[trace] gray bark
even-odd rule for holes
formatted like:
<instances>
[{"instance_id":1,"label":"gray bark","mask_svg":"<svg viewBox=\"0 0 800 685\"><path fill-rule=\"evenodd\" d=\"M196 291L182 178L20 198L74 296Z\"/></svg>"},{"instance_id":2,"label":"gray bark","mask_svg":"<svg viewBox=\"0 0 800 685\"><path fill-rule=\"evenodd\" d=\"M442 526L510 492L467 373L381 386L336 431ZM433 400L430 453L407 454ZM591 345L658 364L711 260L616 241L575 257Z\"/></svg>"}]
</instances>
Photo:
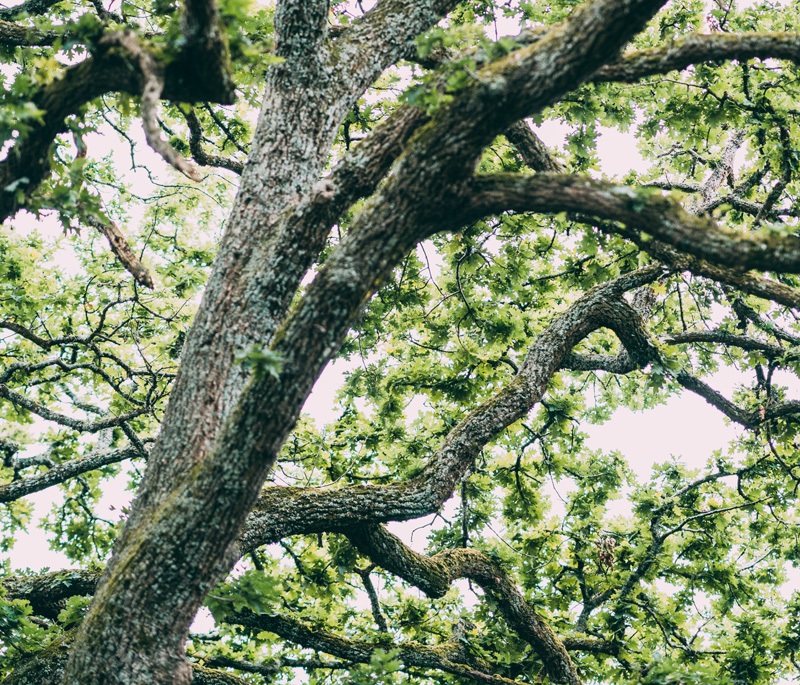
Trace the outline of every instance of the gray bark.
<instances>
[{"instance_id":1,"label":"gray bark","mask_svg":"<svg viewBox=\"0 0 800 685\"><path fill-rule=\"evenodd\" d=\"M370 522L355 537L363 551L390 570L437 595L457 577L472 577L502 601L507 622L536 649L553 681L580 682L563 643L522 600L519 591L483 557L467 552L428 559L397 546L374 524L437 512L488 441L535 406L560 367L638 369L659 358L640 317L621 295L666 273L656 264L589 291L540 335L512 382L455 426L418 477L408 482L324 491L261 487L315 380L337 351L365 303L421 239L503 210L569 211L610 222L599 227L622 234L674 268L688 268L785 303L798 303L797 292L742 269L747 267L800 270L800 242L793 238L743 240L661 198L549 172L521 178L474 178L474 166L483 149L504 131L534 169L555 172L562 168L521 122L587 80L630 80L690 63L701 55L736 57L778 55L797 59L796 42L775 34L737 44L723 36L691 38L666 48L617 56L661 6L661 0L593 0L526 46L486 68L446 106L430 115L402 107L325 177L336 135L346 114L383 70L409 54L414 40L457 4L446 0L386 0L334 37L327 33L327 1L282 0L276 8L276 54L284 60L268 71L260 116L240 186L199 312L187 340L160 434L149 455L146 475L114 554L95 590L95 600L70 647L63 683L87 685L184 684L194 677L183 652L188 629L205 595L242 553L294 533L339 530ZM72 67L63 82L46 88L37 100L47 112L42 129L13 160L0 166L0 183L26 173L34 186L47 175L45 151L65 119L89 98L116 88L137 91L143 75L127 73L121 86L122 59L113 54ZM189 47L183 62L194 59L215 73L213 95L224 102L232 90L222 60L210 59L221 40L214 3L188 2L182 28ZM333 222L359 198L369 198L300 301L291 307L300 283L321 252ZM601 325L613 329L624 347L616 357L570 355L572 347ZM282 360L279 376L253 374L236 362L238 353L269 346ZM676 379L748 426L758 422L688 376ZM65 665L67 646L42 657L39 682L58 682ZM330 641L331 652L355 661L369 659L369 647ZM420 664L475 678L449 662L449 654L429 652ZM165 96L197 93L174 85L176 66L165 72ZM196 682L225 682L224 677L196 669ZM60 596L39 604L52 616ZM300 627L285 624L284 633L304 634ZM18 208L7 198L2 217ZM31 479L13 491L40 486ZM35 587L15 590L36 598ZM100 421L83 430L111 425Z\"/></svg>"},{"instance_id":2,"label":"gray bark","mask_svg":"<svg viewBox=\"0 0 800 685\"><path fill-rule=\"evenodd\" d=\"M661 5L653 0L597 0L580 9L547 37L495 67L429 124L395 166L391 182L376 194L355 220L345 241L330 257L296 310L284 321L297 286L322 245L328 226L295 224L285 219L320 194L319 180L340 121L365 87L406 49L409 42L450 7L448 2L432 3L424 12L414 3L384 2L336 40L336 51L325 40L326 3L280 3L276 14L277 52L285 61L269 71L263 104L250 155L204 299L183 352L181 368L140 493L73 648L64 683L185 683L192 677L182 655L188 628L203 597L235 560L236 538L280 447L321 370L337 350L360 307L416 242L435 231L459 227L448 222L450 189L469 175L479 151L514 121L535 112L589 76L600 62L610 59ZM236 353L269 342L284 360L280 379L248 377L234 362ZM368 54L357 54L367 35L372 41ZM556 367L531 370L546 380ZM447 487L437 471L425 474L433 482ZM477 427L489 438L492 422Z\"/></svg>"}]
</instances>

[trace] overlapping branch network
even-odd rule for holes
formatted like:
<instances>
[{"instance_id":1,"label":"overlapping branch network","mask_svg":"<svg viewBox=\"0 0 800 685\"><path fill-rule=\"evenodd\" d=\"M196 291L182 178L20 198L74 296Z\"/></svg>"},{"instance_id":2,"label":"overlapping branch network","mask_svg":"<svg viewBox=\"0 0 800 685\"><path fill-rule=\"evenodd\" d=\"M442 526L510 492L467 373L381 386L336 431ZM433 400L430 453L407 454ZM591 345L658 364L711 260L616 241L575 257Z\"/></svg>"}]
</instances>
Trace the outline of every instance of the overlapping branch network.
<instances>
[{"instance_id":1,"label":"overlapping branch network","mask_svg":"<svg viewBox=\"0 0 800 685\"><path fill-rule=\"evenodd\" d=\"M693 37L664 48L630 55L593 73L597 58L608 61L657 9L657 3L605 3L574 14L570 22L486 70L451 106L431 116L413 108L401 108L298 202L280 230L319 251L334 221L359 198L373 196L353 222L349 235L323 266L301 305L292 311L273 345L285 362L280 379L258 378L245 389L193 486L196 501L225 509L217 465L227 461L239 468L244 500L257 490L322 367L332 357L364 303L417 241L443 230L454 230L482 216L508 211L569 212L607 232L626 237L661 262L590 290L537 337L516 376L495 396L462 419L417 478L403 483L334 489L268 488L262 492L239 538L239 555L293 534L348 531L355 544L376 563L434 595L441 595L455 578L470 577L496 597L510 626L536 650L549 676L556 682L580 682L566 646L528 603L500 566L471 549L427 557L410 552L378 525L437 512L472 465L480 450L538 403L559 369L630 371L661 360L663 344L718 343L759 351L773 358L787 353L780 344L718 331L674 334L660 341L651 340L640 315L623 295L678 270L688 270L786 305L796 306L800 299L794 289L747 270L800 272L800 241L793 237L738 234L684 210L676 201L656 193L565 175L518 120L540 110L583 80L631 80L681 67L703 59L778 57L797 60L797 40L780 35ZM37 97L46 123L18 148L31 154L9 156L1 170L5 188L24 175L30 193L46 172L37 153L51 142L67 114L105 89L119 88L123 71L132 91L147 81L148 66L131 76L127 56L108 52L101 66L96 57L69 70L64 79L45 88ZM369 648L278 617L242 616L230 619L354 661L369 659ZM300 4L285 3L279 19L289 40L278 43L278 53L287 60L311 59L325 40L324 18L306 16ZM526 176L473 177L474 160L493 139L504 131L534 167L552 172ZM612 599L624 602L651 566L666 538L680 531L692 518L671 526L662 525L656 511L653 542L620 592L586 593L581 627L593 610ZM796 402L781 402L754 413L738 407L683 371L674 380L703 396L730 417L750 428L799 410ZM119 416L81 422L48 409L0 385L0 393L17 406L81 432L117 427L152 409L152 401ZM409 647L403 661L419 668L436 668L484 682L508 682L502 677L459 660L457 653ZM119 450L86 456L84 460L0 490L9 500L131 452ZM188 6L185 32L193 45L215 45L217 29L208 5ZM616 356L592 356L571 352L589 333L604 326L614 331L623 346ZM41 348L95 345L91 337L53 342L9 322L7 328ZM355 53L364 42L370 24L364 22L336 37L345 55ZM79 368L59 358L8 370L9 374L55 369L66 374ZM84 365L119 393L119 383L101 368ZM353 80L370 81L374 70L362 65ZM776 213L774 199L756 212L759 218ZM590 651L599 647L576 636L571 644ZM223 163L202 155L198 142L193 153L207 163ZM188 114L195 144L201 135ZM18 207L7 197L6 217ZM170 93L169 71L164 76L164 95ZM403 3L380 3L388 11ZM230 91L222 73L221 93ZM117 38L116 46L136 51Z\"/></svg>"},{"instance_id":2,"label":"overlapping branch network","mask_svg":"<svg viewBox=\"0 0 800 685\"><path fill-rule=\"evenodd\" d=\"M644 328L642 314L620 297L624 292L642 287L669 272L656 264L595 289L565 312L535 342L515 381L468 416L450 433L421 476L411 482L388 485L331 489L271 487L265 490L240 539L240 555L292 535L325 532L344 532L358 549L379 565L435 597L443 596L455 578L466 577L475 581L494 597L511 628L533 646L554 682L581 682L566 650L615 652L620 646L612 641L602 643L579 635L558 638L522 595L498 563L475 550L457 550L428 557L411 551L376 522L414 519L437 511L471 467L479 450L503 428L527 413L545 391L553 374L560 368L603 368L603 364L569 352L579 341L600 325L618 331L624 345L615 359L624 358L628 370L659 360L659 350ZM244 614L228 619L247 627L274 632L290 641L340 657L349 663L368 662L375 649L386 649L388 644L372 645L352 642L287 618ZM439 669L489 683L513 682L493 672L493 666L460 658L456 649L397 644L406 667ZM586 597L581 621L584 625L592 612L610 602L621 606L653 564L664 542L695 518L691 517L669 527L659 519L667 510L666 502L653 516L654 535L652 543L620 592L608 591ZM722 342L762 351L769 356L785 349L747 336L734 336L711 332L671 336L666 342L673 344L696 342ZM48 579L28 590L20 583L8 587L12 596L58 605L59 597L47 593ZM691 490L713 478L742 477L747 471L721 471L687 486ZM74 585L76 592L90 592L92 586L83 581ZM50 578L54 592L63 587L60 576ZM722 512L710 511L702 516L711 516Z\"/></svg>"},{"instance_id":3,"label":"overlapping branch network","mask_svg":"<svg viewBox=\"0 0 800 685\"><path fill-rule=\"evenodd\" d=\"M85 302L86 332L53 337L48 329L46 312L35 322L27 326L13 321L0 321L0 328L3 332L2 348L5 359L12 360L0 373L0 396L17 413L37 416L54 429L54 436L81 435L92 436L95 448L66 461L56 443L42 454L31 456L25 446L6 439L3 444L3 464L13 475L11 482L0 485L0 501L9 502L67 481L104 466L147 456L148 429L142 437L140 427L148 425L165 396L176 371L173 364L152 361L140 349L139 360L119 348L119 343L135 336L138 298L112 300L96 313L90 302ZM113 446L112 432L120 431L126 444ZM110 410L101 405L104 401L116 409Z\"/></svg>"}]
</instances>

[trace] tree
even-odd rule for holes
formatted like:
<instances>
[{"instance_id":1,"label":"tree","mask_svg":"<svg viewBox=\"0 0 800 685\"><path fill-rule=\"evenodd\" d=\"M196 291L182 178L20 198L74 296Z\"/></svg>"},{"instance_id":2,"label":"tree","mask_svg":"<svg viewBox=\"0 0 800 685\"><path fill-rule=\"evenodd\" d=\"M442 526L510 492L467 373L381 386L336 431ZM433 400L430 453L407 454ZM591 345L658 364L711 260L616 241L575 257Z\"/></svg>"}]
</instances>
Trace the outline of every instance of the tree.
<instances>
[{"instance_id":1,"label":"tree","mask_svg":"<svg viewBox=\"0 0 800 685\"><path fill-rule=\"evenodd\" d=\"M311 682L773 682L791 671L800 642L800 597L782 586L798 557L798 400L791 400L786 373L798 373L800 240L797 236L798 7L611 0L547 3L380 0L373 5L281 0L274 6L207 0L111 5L30 0L0 12L4 80L0 209L3 219L0 306L4 549L31 523L27 495L54 487L62 493L46 523L56 544L78 568L42 574L11 574L6 561L0 620L3 683L204 683L287 682L302 668ZM584 427L610 419L616 407L650 408L679 393L697 393L743 431L698 469L674 459L640 484L620 454L588 449ZM596 144L603 127L633 130L652 169L614 181L599 175ZM335 357L354 360L339 394L339 420L322 429L300 412L321 371ZM412 549L386 525L436 515L452 519L429 530L426 554ZM70 234L70 267L58 266L66 249L22 228L33 216L58 220ZM137 495L117 522L97 504L105 487L127 480ZM547 148L529 123L560 122L568 131L563 152ZM713 389L714 373L725 368L741 371L741 383L730 398ZM204 602L217 622L212 634L189 633ZM548 483L568 484L564 510L550 509ZM511 38L491 29L501 17L521 30ZM623 495L629 514L615 515L608 503ZM158 162L137 141L138 119ZM105 152L109 135L131 160ZM128 173L149 174L150 183L133 185Z\"/></svg>"}]
</instances>

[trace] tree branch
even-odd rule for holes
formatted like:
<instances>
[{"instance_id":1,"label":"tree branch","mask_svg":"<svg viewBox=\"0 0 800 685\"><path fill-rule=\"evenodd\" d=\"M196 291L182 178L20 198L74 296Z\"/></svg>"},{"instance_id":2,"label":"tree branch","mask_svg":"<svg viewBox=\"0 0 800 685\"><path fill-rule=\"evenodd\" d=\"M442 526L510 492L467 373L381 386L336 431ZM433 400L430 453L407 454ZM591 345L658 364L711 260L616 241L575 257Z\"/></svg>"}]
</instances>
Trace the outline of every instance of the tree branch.
<instances>
[{"instance_id":1,"label":"tree branch","mask_svg":"<svg viewBox=\"0 0 800 685\"><path fill-rule=\"evenodd\" d=\"M40 15L46 13L48 9L61 0L26 0L24 3L7 8L0 8L0 20L12 20L22 15Z\"/></svg>"},{"instance_id":2,"label":"tree branch","mask_svg":"<svg viewBox=\"0 0 800 685\"><path fill-rule=\"evenodd\" d=\"M720 187L728 176L732 176L734 159L737 152L741 147L745 137L745 132L738 128L728 136L728 141L724 147L720 158L713 167L712 171L700 186L700 198L691 204L688 211L695 215L709 213L716 204Z\"/></svg>"},{"instance_id":3,"label":"tree branch","mask_svg":"<svg viewBox=\"0 0 800 685\"><path fill-rule=\"evenodd\" d=\"M793 348L787 348L764 342L749 336L735 334L719 330L711 331L688 331L665 336L659 340L662 344L679 345L695 343L712 343L763 353L766 358L772 360L778 358L793 360L800 358L800 350ZM565 358L561 368L576 371L588 371L601 370L617 374L625 374L641 369L624 348L616 355L584 354L572 353Z\"/></svg>"},{"instance_id":4,"label":"tree branch","mask_svg":"<svg viewBox=\"0 0 800 685\"><path fill-rule=\"evenodd\" d=\"M521 120L513 124L506 130L505 135L509 142L513 144L527 166L535 171L561 173L565 171L564 167L552 154L544 143L531 129L525 120Z\"/></svg>"},{"instance_id":5,"label":"tree branch","mask_svg":"<svg viewBox=\"0 0 800 685\"><path fill-rule=\"evenodd\" d=\"M710 343L736 347L749 351L760 351L769 359L774 359L784 357L788 359L794 359L800 356L800 350L791 348L784 348L779 345L767 343L750 336L736 334L721 330L711 330L707 331L688 331L676 333L666 336L662 339L665 344L676 345L695 343Z\"/></svg>"},{"instance_id":6,"label":"tree branch","mask_svg":"<svg viewBox=\"0 0 800 685\"><path fill-rule=\"evenodd\" d=\"M382 613L377 592L370 576L371 568L361 570L356 570L357 574L361 577L363 585L369 599L374 620L380 631L385 633L389 632L386 620Z\"/></svg>"},{"instance_id":7,"label":"tree branch","mask_svg":"<svg viewBox=\"0 0 800 685\"><path fill-rule=\"evenodd\" d=\"M167 83L175 81L185 82L190 90L204 92L205 96L198 99L225 104L232 104L235 100L235 85L232 80L230 58L227 37L220 23L219 9L216 0L184 0L181 18L181 30L185 43L176 59L167 65L164 72ZM182 98L181 102L190 102Z\"/></svg>"},{"instance_id":8,"label":"tree branch","mask_svg":"<svg viewBox=\"0 0 800 685\"><path fill-rule=\"evenodd\" d=\"M247 613L241 612L226 618L228 622L259 630L266 630L272 632L285 639L308 648L323 652L351 662L369 664L375 652L398 651L397 657L406 667L434 669L461 676L476 682L494 685L520 685L518 682L498 675L482 672L466 664L461 664L451 660L450 656L453 649L448 643L436 646L431 646L414 643L371 642L352 640L334 634L319 626L313 626L298 619L285 616Z\"/></svg>"},{"instance_id":9,"label":"tree branch","mask_svg":"<svg viewBox=\"0 0 800 685\"><path fill-rule=\"evenodd\" d=\"M151 411L151 407L142 407L117 416L111 416L93 421L80 420L51 410L43 405L13 391L6 384L0 383L0 398L6 399L16 406L31 412L46 420L54 422L77 431L92 433L108 428L118 426Z\"/></svg>"},{"instance_id":10,"label":"tree branch","mask_svg":"<svg viewBox=\"0 0 800 685\"><path fill-rule=\"evenodd\" d=\"M240 671L268 676L274 676L287 667L294 668L330 670L346 670L353 667L353 662L345 661L333 661L313 658L299 659L284 657L258 663L249 662L222 656L216 656L204 661L208 666L222 668L233 668Z\"/></svg>"},{"instance_id":11,"label":"tree branch","mask_svg":"<svg viewBox=\"0 0 800 685\"><path fill-rule=\"evenodd\" d=\"M702 397L710 404L719 410L733 421L751 429L769 420L800 413L800 401L787 401L773 404L769 403L757 411L749 411L739 407L703 382L682 370L673 377L681 385Z\"/></svg>"},{"instance_id":12,"label":"tree branch","mask_svg":"<svg viewBox=\"0 0 800 685\"><path fill-rule=\"evenodd\" d=\"M797 289L753 272L743 272L737 269L720 266L694 256L683 253L671 246L657 240L647 241L646 251L653 257L668 265L676 271L688 271L696 275L705 277L721 283L733 286L742 292L754 295L796 309L800 308L800 293ZM614 232L614 227L600 223L601 230L608 233Z\"/></svg>"},{"instance_id":13,"label":"tree branch","mask_svg":"<svg viewBox=\"0 0 800 685\"><path fill-rule=\"evenodd\" d=\"M155 100L159 97L184 102L204 100L229 104L233 101L233 87L228 74L227 53L217 25L208 24L216 17L216 6L212 0L193 0L187 3L187 29L190 33L185 51L169 63L163 73L163 94L159 86L162 66L137 43L131 32L110 33L100 41L99 50L91 57L67 69L62 77L43 86L31 99L36 108L42 112L41 122L33 122L31 130L14 144L0 163L0 223L21 208L49 172L49 147L56 135L64 130L66 117L78 113L85 104L108 92L126 92L143 96L142 105L148 139L161 138L153 122ZM204 59L199 48L201 44L214 50L214 54ZM190 78L204 64L206 71ZM160 153L169 155L162 144ZM113 45L124 45L125 51ZM214 42L214 36L219 37L219 44Z\"/></svg>"},{"instance_id":14,"label":"tree branch","mask_svg":"<svg viewBox=\"0 0 800 685\"><path fill-rule=\"evenodd\" d=\"M735 59L742 61L754 58L768 59L772 58L800 62L800 43L796 34L781 32L765 32L763 33L735 34L731 33L695 34L680 39L666 45L625 54L620 61L601 67L591 79L596 82L612 81L633 83L647 76L683 69L698 62Z\"/></svg>"},{"instance_id":15,"label":"tree branch","mask_svg":"<svg viewBox=\"0 0 800 685\"><path fill-rule=\"evenodd\" d=\"M193 109L184 110L181 108L188 125L190 133L190 137L189 146L194 160L201 166L212 166L228 169L240 175L245 165L237 160L209 154L202 148L203 131L199 120Z\"/></svg>"},{"instance_id":16,"label":"tree branch","mask_svg":"<svg viewBox=\"0 0 800 685\"><path fill-rule=\"evenodd\" d=\"M0 485L0 503L10 502L32 493L38 492L77 476L113 463L117 463L127 459L143 456L135 445L123 448L104 451L98 451L77 459L70 460L54 466L44 473L20 479L7 484Z\"/></svg>"},{"instance_id":17,"label":"tree branch","mask_svg":"<svg viewBox=\"0 0 800 685\"><path fill-rule=\"evenodd\" d=\"M337 83L335 89L359 92L368 87L383 70L416 48L414 44L415 39L434 25L459 3L454 0L428 0L422 3L412 0L381 0L370 10L339 33L336 38L331 68Z\"/></svg>"},{"instance_id":18,"label":"tree branch","mask_svg":"<svg viewBox=\"0 0 800 685\"><path fill-rule=\"evenodd\" d=\"M467 578L479 584L497 603L509 626L531 645L541 660L549 677L553 682L579 685L581 681L564 645L544 620L539 617L501 567L484 554L476 550L468 549L445 550L430 557L415 552L405 545L395 536L379 525L367 525L352 529L346 534L360 551L385 569L409 582L433 597L442 597L454 580Z\"/></svg>"},{"instance_id":19,"label":"tree branch","mask_svg":"<svg viewBox=\"0 0 800 685\"><path fill-rule=\"evenodd\" d=\"M568 211L606 220L599 228L625 236L647 251L653 239L670 245L683 252L724 267L739 269L756 269L795 273L800 272L800 240L796 237L763 236L734 232L720 226L709 219L695 216L685 211L676 201L660 195L606 182L566 175L542 174L527 176L498 174L493 176L475 177L462 194L462 202L471 204L468 210L470 219L509 210L549 212ZM623 223L627 228L620 228L607 221Z\"/></svg>"},{"instance_id":20,"label":"tree branch","mask_svg":"<svg viewBox=\"0 0 800 685\"><path fill-rule=\"evenodd\" d=\"M8 599L19 599L28 601L34 614L40 616L52 619L56 618L65 605L66 599L73 596L93 596L99 576L99 571L71 569L57 572L26 576L5 577L0 582Z\"/></svg>"},{"instance_id":21,"label":"tree branch","mask_svg":"<svg viewBox=\"0 0 800 685\"><path fill-rule=\"evenodd\" d=\"M146 139L151 148L157 153L170 165L192 180L199 182L201 177L195 168L186 160L162 137L157 114L157 106L164 87L164 80L161 66L148 51L143 48L135 34L129 30L107 34L101 39L99 44L107 49L116 46L122 47L137 66L143 77L144 82L141 93L141 111L143 127ZM203 4L191 2L187 4Z\"/></svg>"},{"instance_id":22,"label":"tree branch","mask_svg":"<svg viewBox=\"0 0 800 685\"><path fill-rule=\"evenodd\" d=\"M11 46L40 46L52 45L60 35L58 33L50 31L42 31L32 27L25 26L1 19L0 20L0 44Z\"/></svg>"},{"instance_id":23,"label":"tree branch","mask_svg":"<svg viewBox=\"0 0 800 685\"><path fill-rule=\"evenodd\" d=\"M279 0L276 5L274 20L276 39L276 54L289 62L292 68L304 73L311 63L319 65L321 61L322 46L327 30L328 9L329 3L324 0ZM303 73L302 79L309 75ZM297 62L303 65L293 64Z\"/></svg>"},{"instance_id":24,"label":"tree branch","mask_svg":"<svg viewBox=\"0 0 800 685\"><path fill-rule=\"evenodd\" d=\"M67 663L71 642L74 637L74 631L70 631L54 640L45 648L35 653L30 657L17 664L13 672L3 680L3 685L61 685L63 676ZM192 682L197 685L249 685L250 682L225 672L206 668L197 664L191 664L185 663L186 669L191 671Z\"/></svg>"},{"instance_id":25,"label":"tree branch","mask_svg":"<svg viewBox=\"0 0 800 685\"><path fill-rule=\"evenodd\" d=\"M348 526L367 521L383 522L416 518L435 512L452 494L454 488L485 444L509 425L526 414L541 399L552 376L577 342L600 326L611 325L621 330L623 317L630 314L620 303L621 294L655 280L665 272L661 265L653 265L625 275L591 290L555 320L533 343L515 378L494 396L467 415L449 434L420 475L410 481L383 486L352 486L336 490L309 488L271 487L264 489L241 534L239 541L240 555L288 535L309 532L334 531L346 532ZM638 338L632 344L640 360L649 359L649 346L641 347Z\"/></svg>"},{"instance_id":26,"label":"tree branch","mask_svg":"<svg viewBox=\"0 0 800 685\"><path fill-rule=\"evenodd\" d=\"M89 214L84 218L87 222L105 236L108 241L112 251L126 270L130 273L139 284L150 289L154 289L154 283L152 277L147 269L132 250L127 240L115 222L110 220L104 221L93 215Z\"/></svg>"}]
</instances>

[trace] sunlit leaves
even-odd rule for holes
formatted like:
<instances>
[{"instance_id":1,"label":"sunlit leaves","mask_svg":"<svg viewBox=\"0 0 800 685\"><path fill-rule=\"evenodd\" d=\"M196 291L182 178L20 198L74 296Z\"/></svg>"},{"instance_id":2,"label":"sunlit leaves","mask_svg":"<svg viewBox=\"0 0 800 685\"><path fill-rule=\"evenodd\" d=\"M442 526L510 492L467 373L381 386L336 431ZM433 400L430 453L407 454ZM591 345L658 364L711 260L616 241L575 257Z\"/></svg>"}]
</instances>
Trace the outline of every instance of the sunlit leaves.
<instances>
[{"instance_id":1,"label":"sunlit leaves","mask_svg":"<svg viewBox=\"0 0 800 685\"><path fill-rule=\"evenodd\" d=\"M483 447L441 511L431 518L404 524L403 536L426 554L473 548L507 571L528 601L561 636L601 642L575 656L586 681L632 683L770 682L788 673L798 645L797 598L786 600L785 582L800 558L796 497L798 489L797 423L790 414L767 420L768 411L793 396L783 372L797 373L798 323L792 312L679 268L653 283L654 302L642 321L659 352L645 365L615 373L603 369L626 359L618 335L608 328L595 329L571 351L598 361L592 371L556 370L540 403ZM1 381L29 401L2 404L2 418L26 465L9 449L0 467L4 484L24 470L37 476L88 454L139 440L143 454L157 432L238 179L210 168L201 185L191 187L152 164L135 131L136 99L122 94L87 104L48 151L53 174L27 202L40 219L57 219L68 236L47 238L28 230L29 216L19 216L19 232L0 239ZM304 416L282 448L268 487L326 489L394 484L419 478L454 426L511 383L549 325L590 289L651 261L648 255L581 216L502 213L464 226L447 225L407 256L361 312L337 360L344 382L326 398L337 419L325 427ZM643 154L652 168L623 174L626 183L666 193L728 225L773 237L796 232L797 71L765 60L701 64L627 85L586 83L535 116L543 131L561 131L554 153L570 172L596 176L603 165L601 142L609 127L639 140L619 156ZM289 613L355 640L415 640L432 647L456 643L465 657L521 682L539 680L543 666L525 641L504 623L500 602L465 582L433 601L375 565L339 533L292 537L248 555L208 599L216 631L193 644L193 656L234 655L256 660L306 652L265 632L241 630L227 623L236 612ZM329 160L331 165L401 101L433 113L475 84L480 67L520 47L494 25L507 18L535 28L562 20L578 3L554 3L466 2L416 43L415 61L395 67L349 105ZM712 382L720 371L738 375L725 395L755 419L731 449L720 445L703 464L688 465L677 453L645 474L633 457L591 444L589 425L611 422L621 441L628 429L615 410L649 411L679 393L682 372ZM274 66L272 8L231 0L220 7L241 100L233 106L165 102L159 111L164 134L182 153L192 153L188 117L196 117L203 148L238 162L245 160L265 74ZM45 524L54 546L77 565L106 560L126 509L103 500L104 491L138 481L141 459L127 466L103 466L63 485ZM0 138L24 137L42 114L30 101L35 87L58 78L65 62L93 44L100 24L85 8L61 2L54 22L39 17L37 27L64 27L54 47L5 51L17 64L1 75L8 87L0 108ZM713 9L694 1L668 5L631 48L646 48L697 31L795 28L797 8ZM177 4L158 0L150 6L124 3L108 22L143 32L166 60L181 47ZM424 682L428 675L408 675L394 650L375 650L369 663L330 671L312 668L309 682ZM132 281L89 220L114 219L156 280L154 292L145 292ZM502 135L474 162L478 173L533 173ZM247 375L278 378L283 359L259 344L229 355ZM0 629L24 647L39 634L23 603L0 603ZM31 504L20 500L3 509L3 546L30 525ZM737 131L743 142L717 188L704 188ZM316 270L347 234L358 203L339 216ZM110 429L75 431L63 423L104 420L140 409L143 413ZM675 336L698 331L738 336L742 347L711 340L687 346ZM333 46L357 9L335 4L329 27ZM57 618L67 628L80 622L84 605L76 599ZM23 194L31 179L21 175L0 192ZM58 413L59 429L42 429L43 407ZM699 207L713 189L720 202ZM293 677L281 666L277 679Z\"/></svg>"}]
</instances>

